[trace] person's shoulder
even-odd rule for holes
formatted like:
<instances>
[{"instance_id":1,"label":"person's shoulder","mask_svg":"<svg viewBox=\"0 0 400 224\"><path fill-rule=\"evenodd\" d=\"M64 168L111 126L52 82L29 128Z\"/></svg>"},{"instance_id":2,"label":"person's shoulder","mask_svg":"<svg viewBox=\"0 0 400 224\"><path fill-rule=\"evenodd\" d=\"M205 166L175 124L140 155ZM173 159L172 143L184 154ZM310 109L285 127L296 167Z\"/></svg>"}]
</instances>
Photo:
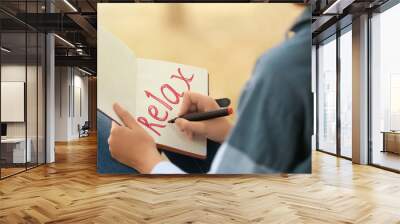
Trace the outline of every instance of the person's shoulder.
<instances>
[{"instance_id":1,"label":"person's shoulder","mask_svg":"<svg viewBox=\"0 0 400 224\"><path fill-rule=\"evenodd\" d=\"M253 72L253 76L252 83L257 86L272 94L278 94L282 96L293 96L293 92L297 96L306 96L310 90L311 80L311 37L298 35L291 38L270 50L259 58ZM290 105L291 101L287 101Z\"/></svg>"},{"instance_id":2,"label":"person's shoulder","mask_svg":"<svg viewBox=\"0 0 400 224\"><path fill-rule=\"evenodd\" d=\"M311 59L311 35L307 36L307 33L301 33L283 42L277 46L271 49L259 57L258 64L263 66L266 70L273 73L276 72L282 73L282 70L287 70L293 67L304 66L309 66L308 63Z\"/></svg>"},{"instance_id":3,"label":"person's shoulder","mask_svg":"<svg viewBox=\"0 0 400 224\"><path fill-rule=\"evenodd\" d=\"M260 56L257 62L254 73L257 76L256 79L270 85L279 85L291 83L308 82L311 75L311 35L303 32L283 42Z\"/></svg>"}]
</instances>

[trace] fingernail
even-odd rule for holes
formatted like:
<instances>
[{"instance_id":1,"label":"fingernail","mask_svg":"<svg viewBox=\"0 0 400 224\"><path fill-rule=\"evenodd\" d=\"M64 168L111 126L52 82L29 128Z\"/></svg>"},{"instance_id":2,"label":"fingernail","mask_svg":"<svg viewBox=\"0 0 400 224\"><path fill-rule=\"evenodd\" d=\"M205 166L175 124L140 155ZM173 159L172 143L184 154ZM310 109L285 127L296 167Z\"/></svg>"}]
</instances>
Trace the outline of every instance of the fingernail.
<instances>
[{"instance_id":1,"label":"fingernail","mask_svg":"<svg viewBox=\"0 0 400 224\"><path fill-rule=\"evenodd\" d=\"M113 103L113 109L116 110L120 108L118 107L120 107L118 103Z\"/></svg>"}]
</instances>

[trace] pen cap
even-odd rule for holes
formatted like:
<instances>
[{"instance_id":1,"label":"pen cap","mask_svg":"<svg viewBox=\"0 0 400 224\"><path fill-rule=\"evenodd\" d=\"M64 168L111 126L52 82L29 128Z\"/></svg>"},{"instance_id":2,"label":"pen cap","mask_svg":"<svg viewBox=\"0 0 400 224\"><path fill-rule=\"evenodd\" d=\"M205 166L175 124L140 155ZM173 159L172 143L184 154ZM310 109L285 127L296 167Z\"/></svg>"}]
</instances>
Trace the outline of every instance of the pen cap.
<instances>
[{"instance_id":1,"label":"pen cap","mask_svg":"<svg viewBox=\"0 0 400 224\"><path fill-rule=\"evenodd\" d=\"M233 114L233 109L234 108L231 107L227 108L228 114Z\"/></svg>"}]
</instances>

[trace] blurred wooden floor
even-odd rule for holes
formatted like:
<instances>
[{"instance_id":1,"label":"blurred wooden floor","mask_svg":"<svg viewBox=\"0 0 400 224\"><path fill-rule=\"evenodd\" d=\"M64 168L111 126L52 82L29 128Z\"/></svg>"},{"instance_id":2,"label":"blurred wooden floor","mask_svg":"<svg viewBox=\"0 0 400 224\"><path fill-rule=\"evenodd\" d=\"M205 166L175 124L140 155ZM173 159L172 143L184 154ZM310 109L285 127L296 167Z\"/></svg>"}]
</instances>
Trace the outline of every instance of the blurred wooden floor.
<instances>
[{"instance_id":1,"label":"blurred wooden floor","mask_svg":"<svg viewBox=\"0 0 400 224\"><path fill-rule=\"evenodd\" d=\"M171 177L97 175L96 170L96 138L90 137L68 144L57 144L56 163L40 167L0 181L0 223L178 223L400 223L400 175L368 166L352 165L350 161L339 159L316 151L313 156L313 175L265 176L241 176L213 177L209 176Z\"/></svg>"}]
</instances>

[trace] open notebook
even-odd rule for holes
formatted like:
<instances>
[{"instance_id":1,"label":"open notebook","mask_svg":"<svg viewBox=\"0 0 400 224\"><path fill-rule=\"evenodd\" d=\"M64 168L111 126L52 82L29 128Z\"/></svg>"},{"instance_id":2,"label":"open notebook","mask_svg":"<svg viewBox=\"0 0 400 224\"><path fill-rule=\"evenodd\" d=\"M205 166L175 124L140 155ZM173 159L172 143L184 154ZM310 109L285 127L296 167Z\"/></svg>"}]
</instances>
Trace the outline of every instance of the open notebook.
<instances>
[{"instance_id":1,"label":"open notebook","mask_svg":"<svg viewBox=\"0 0 400 224\"><path fill-rule=\"evenodd\" d=\"M174 124L168 124L168 120L176 117L183 99L183 92L188 90L208 95L208 74L207 70L187 65L156 60L136 58L133 52L119 39L102 27L98 27L98 69L97 80L98 92L97 97L98 111L107 117L121 124L122 124L118 117L113 111L112 106L114 102L118 102L132 114L138 122L155 140L159 148L170 151L197 158L205 158L207 150L207 143L205 138L196 138L192 140L188 140L179 130ZM106 131L98 129L99 132Z\"/></svg>"}]
</instances>

